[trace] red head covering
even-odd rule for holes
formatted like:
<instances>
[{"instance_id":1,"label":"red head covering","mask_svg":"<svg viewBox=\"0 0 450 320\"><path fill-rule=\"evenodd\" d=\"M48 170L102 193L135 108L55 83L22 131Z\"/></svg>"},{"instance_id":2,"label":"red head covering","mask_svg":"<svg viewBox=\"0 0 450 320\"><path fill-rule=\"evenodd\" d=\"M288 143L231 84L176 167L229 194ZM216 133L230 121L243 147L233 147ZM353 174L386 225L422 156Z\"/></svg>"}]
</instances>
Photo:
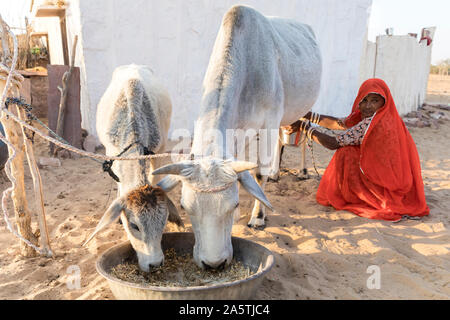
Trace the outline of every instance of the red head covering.
<instances>
[{"instance_id":1,"label":"red head covering","mask_svg":"<svg viewBox=\"0 0 450 320\"><path fill-rule=\"evenodd\" d=\"M369 79L362 84L354 103L351 114L345 119L346 127L352 127L362 120L361 114L359 110L359 104L369 93L377 93L384 97L385 103L375 114L360 146L349 146L341 148L336 152L323 177L317 193L318 202L325 205L332 205L337 209L343 209L351 211L361 216L375 219L398 220L402 215L421 216L429 214L429 209L426 204L419 158L415 144L411 136L399 115L389 89L385 82L380 79Z\"/></svg>"}]
</instances>

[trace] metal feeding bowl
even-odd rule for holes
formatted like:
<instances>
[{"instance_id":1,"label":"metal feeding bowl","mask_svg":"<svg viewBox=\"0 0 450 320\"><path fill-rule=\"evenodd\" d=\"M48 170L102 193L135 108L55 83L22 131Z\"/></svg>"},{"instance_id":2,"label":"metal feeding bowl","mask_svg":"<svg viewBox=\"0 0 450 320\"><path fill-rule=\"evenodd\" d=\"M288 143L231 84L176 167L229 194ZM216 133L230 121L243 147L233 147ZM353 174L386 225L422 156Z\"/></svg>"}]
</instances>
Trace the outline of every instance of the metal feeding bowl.
<instances>
[{"instance_id":1,"label":"metal feeding bowl","mask_svg":"<svg viewBox=\"0 0 450 320\"><path fill-rule=\"evenodd\" d=\"M236 237L232 237L233 252L235 260L240 262L254 273L245 279L206 286L184 287L163 287L146 285L133 283L121 280L111 275L111 269L136 254L129 242L117 245L104 252L99 258L96 265L97 270L108 282L110 288L116 299L123 300L226 300L249 299L253 296L264 277L270 270L274 263L274 257L271 251L260 245L251 241ZM162 239L162 248L164 252L168 249L173 248L177 255L188 254L192 254L195 239L193 233L164 233Z\"/></svg>"}]
</instances>

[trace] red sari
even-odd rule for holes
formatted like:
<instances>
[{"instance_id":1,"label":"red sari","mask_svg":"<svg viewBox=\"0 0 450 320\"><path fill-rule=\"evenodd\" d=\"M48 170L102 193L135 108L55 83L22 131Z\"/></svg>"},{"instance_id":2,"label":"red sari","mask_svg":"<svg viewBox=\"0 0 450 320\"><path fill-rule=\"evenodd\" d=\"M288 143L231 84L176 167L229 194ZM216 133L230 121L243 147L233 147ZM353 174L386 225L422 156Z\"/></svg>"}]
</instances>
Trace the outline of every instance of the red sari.
<instances>
[{"instance_id":1,"label":"red sari","mask_svg":"<svg viewBox=\"0 0 450 320\"><path fill-rule=\"evenodd\" d=\"M352 112L345 120L345 126L351 127L359 123L362 119L359 109L359 102L370 93L377 93L385 97L385 105L377 111L363 138L361 145L355 146L345 146L336 151L323 176L317 192L316 198L319 203L326 206L330 205L339 210L346 210L370 219L397 220L403 215L414 216L424 216L429 214L429 209L426 203L418 153L414 141L399 115L388 87L382 79L369 79L362 84L352 108Z\"/></svg>"}]
</instances>

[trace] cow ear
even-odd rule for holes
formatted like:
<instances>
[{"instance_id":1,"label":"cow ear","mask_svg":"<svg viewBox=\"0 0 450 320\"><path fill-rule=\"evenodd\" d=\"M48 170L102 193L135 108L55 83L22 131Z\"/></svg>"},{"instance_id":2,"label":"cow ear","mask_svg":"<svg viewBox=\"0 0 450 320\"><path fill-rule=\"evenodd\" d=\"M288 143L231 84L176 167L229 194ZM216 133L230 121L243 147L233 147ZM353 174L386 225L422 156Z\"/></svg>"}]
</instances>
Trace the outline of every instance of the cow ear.
<instances>
[{"instance_id":1,"label":"cow ear","mask_svg":"<svg viewBox=\"0 0 450 320\"><path fill-rule=\"evenodd\" d=\"M180 216L179 215L176 207L170 199L166 196L167 205L169 213L168 217L168 221L174 223L179 226L184 228L184 225Z\"/></svg>"},{"instance_id":2,"label":"cow ear","mask_svg":"<svg viewBox=\"0 0 450 320\"><path fill-rule=\"evenodd\" d=\"M263 204L272 211L274 211L274 209L266 197L263 191L259 185L257 183L253 177L248 171L245 171L239 174L238 175L238 179L243 188Z\"/></svg>"},{"instance_id":3,"label":"cow ear","mask_svg":"<svg viewBox=\"0 0 450 320\"><path fill-rule=\"evenodd\" d=\"M124 208L124 198L123 197L119 198L118 198L114 201L103 215L98 224L95 230L83 244L84 247L98 232L99 232L111 224L119 218L121 213Z\"/></svg>"}]
</instances>

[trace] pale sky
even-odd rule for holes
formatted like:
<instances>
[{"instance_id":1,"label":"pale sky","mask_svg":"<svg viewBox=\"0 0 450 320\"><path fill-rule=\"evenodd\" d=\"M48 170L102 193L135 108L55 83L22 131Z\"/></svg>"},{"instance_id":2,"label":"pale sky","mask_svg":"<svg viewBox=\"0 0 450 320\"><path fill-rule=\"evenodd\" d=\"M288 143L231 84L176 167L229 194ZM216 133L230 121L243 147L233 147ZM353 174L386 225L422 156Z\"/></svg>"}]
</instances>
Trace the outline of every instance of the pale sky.
<instances>
[{"instance_id":1,"label":"pale sky","mask_svg":"<svg viewBox=\"0 0 450 320\"><path fill-rule=\"evenodd\" d=\"M435 26L437 27L433 43L432 54L432 63L435 64L444 59L450 58L450 0L373 0L369 22L369 40L375 41L376 35L385 34L385 29L391 26L394 30L394 35L404 35L410 32L420 34L421 28ZM29 14L29 9L31 0L0 0L0 13L7 23L12 27L24 27L24 16ZM14 32L20 33L20 29L13 29Z\"/></svg>"},{"instance_id":2,"label":"pale sky","mask_svg":"<svg viewBox=\"0 0 450 320\"><path fill-rule=\"evenodd\" d=\"M369 23L369 35L368 37L370 41L375 41L376 35L385 34L385 28L393 27L394 35L405 35L409 33L417 33L419 37L422 27L437 27L433 42L432 55L432 63L435 64L441 60L450 58L450 0L373 0L372 8Z\"/></svg>"},{"instance_id":3,"label":"pale sky","mask_svg":"<svg viewBox=\"0 0 450 320\"><path fill-rule=\"evenodd\" d=\"M25 21L24 19L25 15L29 15L29 11L31 2L31 0L0 0L0 13L3 19L7 22L10 27L16 27L25 28ZM12 29L13 32L18 33L22 33L21 29Z\"/></svg>"}]
</instances>

